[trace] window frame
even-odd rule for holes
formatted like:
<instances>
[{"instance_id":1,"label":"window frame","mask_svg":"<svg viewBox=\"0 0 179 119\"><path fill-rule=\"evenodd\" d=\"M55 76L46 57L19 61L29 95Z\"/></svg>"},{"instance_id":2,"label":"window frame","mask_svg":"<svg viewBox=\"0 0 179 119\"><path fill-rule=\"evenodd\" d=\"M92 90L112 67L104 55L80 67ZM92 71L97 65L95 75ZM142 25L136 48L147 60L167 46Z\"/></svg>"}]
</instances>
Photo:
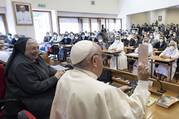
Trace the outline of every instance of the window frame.
<instances>
[{"instance_id":1,"label":"window frame","mask_svg":"<svg viewBox=\"0 0 179 119\"><path fill-rule=\"evenodd\" d=\"M122 19L120 18L111 18L97 17L84 17L70 16L57 16L58 26L58 31L60 34L60 18L77 18L78 20L79 28L79 32L83 32L82 31L84 32L83 27L83 20L81 19L86 18L90 19L89 20L90 33L91 31L92 33L91 19L97 19L97 22L99 27L99 31L101 31L102 28L101 27L102 23L101 25L101 19L104 19L105 20L105 24L104 25L106 29L106 27L107 23L106 25L107 19L109 22L109 19L113 19L115 24L116 22L116 20L120 20L120 25L121 23L120 29L122 29Z\"/></svg>"},{"instance_id":2,"label":"window frame","mask_svg":"<svg viewBox=\"0 0 179 119\"><path fill-rule=\"evenodd\" d=\"M52 15L51 11L43 10L32 10L32 14L34 12L48 12L49 13L50 25L51 29L50 32L53 33L53 28L52 19ZM33 20L33 22L34 22L34 21Z\"/></svg>"},{"instance_id":3,"label":"window frame","mask_svg":"<svg viewBox=\"0 0 179 119\"><path fill-rule=\"evenodd\" d=\"M53 28L52 19L52 15L51 11L45 10L32 10L33 24L35 36L35 40L36 39L38 43L42 43L43 41L43 39L41 39L39 40L35 32L36 32L35 27L35 23L33 14L35 13L33 12L40 13L48 13L49 21L49 28L51 28L47 31L45 32L48 32L52 34L53 32ZM44 33L44 35L43 38L45 35Z\"/></svg>"}]
</instances>

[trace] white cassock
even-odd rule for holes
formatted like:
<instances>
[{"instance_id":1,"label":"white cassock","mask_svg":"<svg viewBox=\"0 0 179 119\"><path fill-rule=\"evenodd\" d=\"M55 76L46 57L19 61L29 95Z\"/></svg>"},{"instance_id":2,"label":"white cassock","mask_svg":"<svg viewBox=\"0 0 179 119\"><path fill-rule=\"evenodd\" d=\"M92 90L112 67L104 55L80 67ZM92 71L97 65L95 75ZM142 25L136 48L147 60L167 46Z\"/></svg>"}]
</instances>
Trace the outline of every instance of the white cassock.
<instances>
[{"instance_id":1,"label":"white cassock","mask_svg":"<svg viewBox=\"0 0 179 119\"><path fill-rule=\"evenodd\" d=\"M23 11L20 11L16 13L17 17L16 15L17 19L17 23L24 24L32 24L32 22L31 13L26 11L22 12Z\"/></svg>"},{"instance_id":2,"label":"white cassock","mask_svg":"<svg viewBox=\"0 0 179 119\"><path fill-rule=\"evenodd\" d=\"M149 83L148 81L139 81L137 86L134 92L130 97L124 93L119 89L114 87L98 81L97 77L94 73L84 70L76 68L72 70L68 70L61 78L58 82L55 95L52 106L51 110L50 119L144 119L145 117L145 105L150 94L148 91L148 87Z\"/></svg>"},{"instance_id":3,"label":"white cassock","mask_svg":"<svg viewBox=\"0 0 179 119\"><path fill-rule=\"evenodd\" d=\"M120 40L115 40L113 44L112 43L108 49L108 51L112 51L110 50L115 49L117 51L121 51L118 57L118 68L122 70L125 69L127 69L127 57L124 51L124 46L123 42L119 41ZM112 69L116 69L116 57L114 56L112 56L110 64L110 66Z\"/></svg>"},{"instance_id":4,"label":"white cassock","mask_svg":"<svg viewBox=\"0 0 179 119\"><path fill-rule=\"evenodd\" d=\"M148 56L150 57L152 55L153 51L153 47L151 43L147 43L148 47ZM133 74L137 75L137 74L138 60L136 60L133 66ZM151 68L151 64L148 60L149 73L151 69L150 66ZM138 53L138 48L136 48L135 51L135 53ZM156 66L152 66L154 67ZM155 68L153 68L153 69L154 69Z\"/></svg>"},{"instance_id":5,"label":"white cassock","mask_svg":"<svg viewBox=\"0 0 179 119\"><path fill-rule=\"evenodd\" d=\"M159 55L162 56L160 55L165 55L170 57L171 55L171 58L177 59L172 63L172 73L171 78L172 80L176 71L177 65L177 60L179 57L179 53L178 49L173 49L173 50L169 47L168 47ZM167 77L171 76L170 75L170 66L167 64L159 64L159 65L156 69L156 73L162 74L163 75Z\"/></svg>"}]
</instances>

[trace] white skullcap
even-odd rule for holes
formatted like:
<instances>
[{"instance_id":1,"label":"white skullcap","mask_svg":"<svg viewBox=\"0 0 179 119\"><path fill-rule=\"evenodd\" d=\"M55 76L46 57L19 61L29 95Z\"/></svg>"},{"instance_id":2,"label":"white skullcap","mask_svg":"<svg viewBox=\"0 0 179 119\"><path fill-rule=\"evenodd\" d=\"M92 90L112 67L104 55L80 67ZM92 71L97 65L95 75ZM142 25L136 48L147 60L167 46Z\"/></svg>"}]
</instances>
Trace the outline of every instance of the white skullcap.
<instances>
[{"instance_id":1,"label":"white skullcap","mask_svg":"<svg viewBox=\"0 0 179 119\"><path fill-rule=\"evenodd\" d=\"M84 40L77 42L71 49L70 58L73 65L77 64L84 60L89 54L90 52L93 47L93 42L91 41L85 40Z\"/></svg>"}]
</instances>

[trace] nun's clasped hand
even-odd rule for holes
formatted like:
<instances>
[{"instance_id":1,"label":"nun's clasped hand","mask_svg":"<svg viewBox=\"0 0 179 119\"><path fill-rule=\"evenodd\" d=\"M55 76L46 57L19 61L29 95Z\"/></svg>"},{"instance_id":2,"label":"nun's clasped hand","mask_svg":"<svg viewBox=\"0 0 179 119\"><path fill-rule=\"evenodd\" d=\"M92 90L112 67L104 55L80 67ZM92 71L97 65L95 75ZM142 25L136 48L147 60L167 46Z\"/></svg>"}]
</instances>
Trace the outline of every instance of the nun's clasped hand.
<instances>
[{"instance_id":1,"label":"nun's clasped hand","mask_svg":"<svg viewBox=\"0 0 179 119\"><path fill-rule=\"evenodd\" d=\"M60 77L66 72L62 70L58 70L54 76L58 79L62 78Z\"/></svg>"}]
</instances>

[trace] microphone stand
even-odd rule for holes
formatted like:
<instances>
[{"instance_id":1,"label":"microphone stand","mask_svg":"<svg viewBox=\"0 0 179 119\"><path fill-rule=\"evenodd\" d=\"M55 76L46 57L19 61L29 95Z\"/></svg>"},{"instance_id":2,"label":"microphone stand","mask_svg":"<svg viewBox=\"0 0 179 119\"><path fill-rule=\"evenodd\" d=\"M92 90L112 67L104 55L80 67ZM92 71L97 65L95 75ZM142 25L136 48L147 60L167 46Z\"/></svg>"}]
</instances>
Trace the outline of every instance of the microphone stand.
<instances>
[{"instance_id":1,"label":"microphone stand","mask_svg":"<svg viewBox=\"0 0 179 119\"><path fill-rule=\"evenodd\" d=\"M156 78L159 83L159 89L156 91L162 94L166 92L166 91L163 87L163 85L159 78Z\"/></svg>"}]
</instances>

